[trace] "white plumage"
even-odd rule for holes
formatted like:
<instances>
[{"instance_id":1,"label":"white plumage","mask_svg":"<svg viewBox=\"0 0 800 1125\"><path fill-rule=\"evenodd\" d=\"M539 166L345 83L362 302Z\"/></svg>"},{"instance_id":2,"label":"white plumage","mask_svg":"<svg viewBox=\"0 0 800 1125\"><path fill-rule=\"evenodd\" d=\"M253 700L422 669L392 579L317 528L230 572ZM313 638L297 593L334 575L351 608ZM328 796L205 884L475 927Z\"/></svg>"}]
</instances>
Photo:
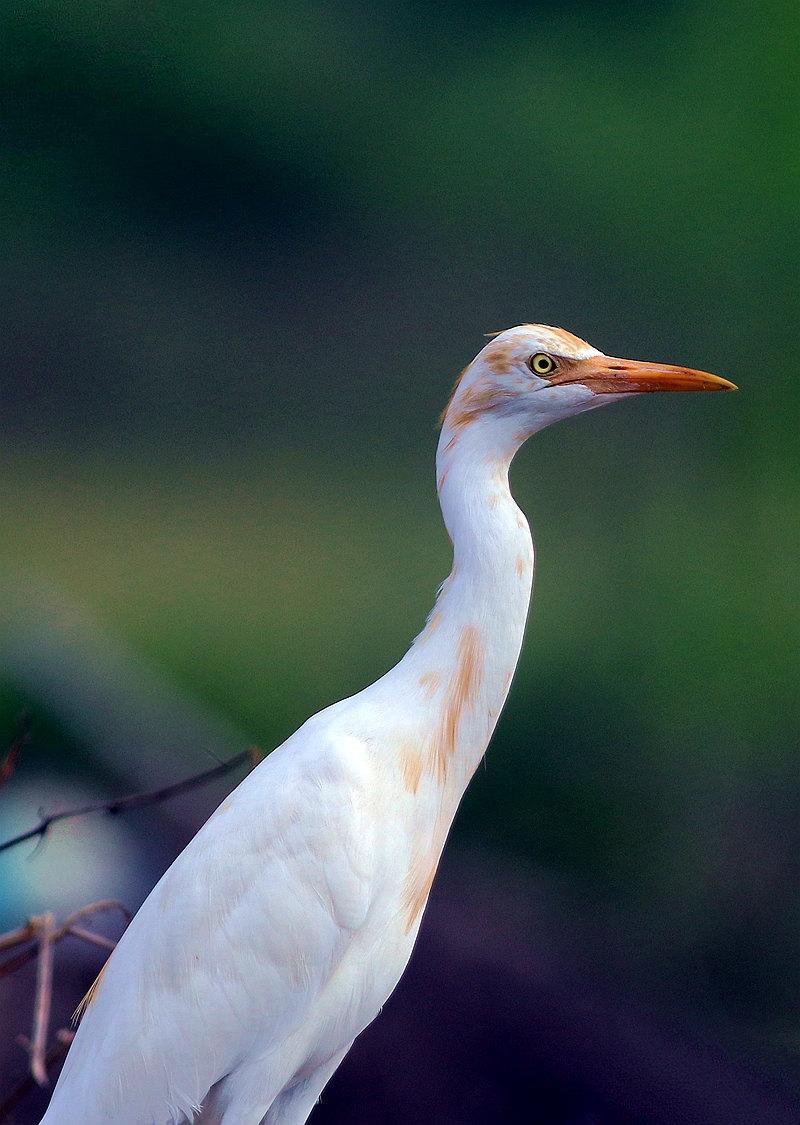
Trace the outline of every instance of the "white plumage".
<instances>
[{"instance_id":1,"label":"white plumage","mask_svg":"<svg viewBox=\"0 0 800 1125\"><path fill-rule=\"evenodd\" d=\"M524 438L556 420L640 390L731 389L732 384L701 372L609 359L566 331L527 324L496 336L464 372L446 413L437 456L437 480L445 522L454 545L454 565L425 628L401 662L371 687L315 715L250 774L219 807L154 888L127 930L87 1000L82 1020L44 1120L49 1125L160 1125L190 1121L231 1125L298 1125L306 1120L325 1085L355 1038L375 1017L407 965L441 852L461 796L488 743L508 691L519 654L531 588L534 555L528 525L508 491L508 466Z\"/></svg>"}]
</instances>

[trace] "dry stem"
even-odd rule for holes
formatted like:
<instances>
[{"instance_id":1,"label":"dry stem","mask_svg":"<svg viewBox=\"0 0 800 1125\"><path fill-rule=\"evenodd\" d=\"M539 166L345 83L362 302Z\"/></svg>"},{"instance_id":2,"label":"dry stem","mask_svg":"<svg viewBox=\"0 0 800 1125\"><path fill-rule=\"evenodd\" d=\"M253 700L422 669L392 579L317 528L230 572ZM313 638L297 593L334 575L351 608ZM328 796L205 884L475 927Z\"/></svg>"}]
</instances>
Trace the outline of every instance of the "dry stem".
<instances>
[{"instance_id":1,"label":"dry stem","mask_svg":"<svg viewBox=\"0 0 800 1125\"><path fill-rule=\"evenodd\" d=\"M104 801L90 803L47 815L36 826L0 843L0 853L30 839L43 839L52 824L65 820L78 818L94 813L114 815L145 806L155 804L193 789L225 775L241 765L248 764L253 768L264 756L258 747L252 747L215 766L175 783L153 790Z\"/></svg>"}]
</instances>

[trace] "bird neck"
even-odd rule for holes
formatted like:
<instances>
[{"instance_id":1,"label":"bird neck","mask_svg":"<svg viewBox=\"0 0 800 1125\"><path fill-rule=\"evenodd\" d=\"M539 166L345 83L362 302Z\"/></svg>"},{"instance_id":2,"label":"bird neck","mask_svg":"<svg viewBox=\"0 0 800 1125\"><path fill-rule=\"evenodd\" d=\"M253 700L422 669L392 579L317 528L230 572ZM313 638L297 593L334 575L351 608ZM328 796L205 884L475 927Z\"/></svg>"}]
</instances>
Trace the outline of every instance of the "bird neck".
<instances>
[{"instance_id":1,"label":"bird neck","mask_svg":"<svg viewBox=\"0 0 800 1125\"><path fill-rule=\"evenodd\" d=\"M397 669L406 691L413 694L413 713L419 717L419 729L411 734L419 749L421 772L458 800L485 752L508 692L521 648L533 577L533 548L528 524L511 496L508 478L509 466L522 438L497 441L497 433L482 418L459 430L445 419L437 453L437 484L444 521L453 545L453 566L424 628Z\"/></svg>"}]
</instances>

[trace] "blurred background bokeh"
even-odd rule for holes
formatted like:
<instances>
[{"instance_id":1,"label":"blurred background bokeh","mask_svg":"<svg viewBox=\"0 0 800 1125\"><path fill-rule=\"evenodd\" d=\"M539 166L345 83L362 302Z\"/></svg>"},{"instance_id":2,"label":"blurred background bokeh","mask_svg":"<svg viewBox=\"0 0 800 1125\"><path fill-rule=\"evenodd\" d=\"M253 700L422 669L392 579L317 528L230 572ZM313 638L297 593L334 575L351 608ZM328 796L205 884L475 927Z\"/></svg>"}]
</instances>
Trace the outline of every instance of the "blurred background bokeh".
<instances>
[{"instance_id":1,"label":"blurred background bokeh","mask_svg":"<svg viewBox=\"0 0 800 1125\"><path fill-rule=\"evenodd\" d=\"M165 784L255 743L269 751L317 709L364 686L398 659L420 627L450 560L432 483L436 417L456 374L482 344L482 333L528 320L563 325L609 353L691 364L733 378L738 396L650 396L549 429L517 457L512 486L533 527L539 565L527 641L507 709L461 810L408 977L336 1077L317 1112L319 1122L540 1123L796 1121L800 1072L800 770L798 766L798 252L797 5L724 0L377 3L30 0L2 11L2 378L0 396L0 737L9 744L22 709L33 713L32 740L0 796L2 837L30 826L43 808ZM128 817L63 825L42 845L0 855L0 930L48 908L62 913L100 896L136 904L225 792L231 781ZM32 977L3 980L6 1016L0 1063L5 1090L25 1072L15 1035L29 1033ZM63 1025L103 957L62 945L53 1028ZM14 1110L16 1122L36 1121L43 1100L34 1095Z\"/></svg>"}]
</instances>

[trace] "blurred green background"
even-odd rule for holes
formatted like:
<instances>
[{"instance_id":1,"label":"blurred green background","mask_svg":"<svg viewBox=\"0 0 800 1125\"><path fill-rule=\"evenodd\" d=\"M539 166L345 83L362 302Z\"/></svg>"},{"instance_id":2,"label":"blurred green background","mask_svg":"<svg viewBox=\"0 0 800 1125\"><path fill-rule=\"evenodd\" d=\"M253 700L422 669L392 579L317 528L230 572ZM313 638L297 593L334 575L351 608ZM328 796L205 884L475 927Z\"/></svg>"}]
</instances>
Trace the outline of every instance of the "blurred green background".
<instances>
[{"instance_id":1,"label":"blurred green background","mask_svg":"<svg viewBox=\"0 0 800 1125\"><path fill-rule=\"evenodd\" d=\"M800 1042L800 777L798 769L798 369L798 6L778 2L380 3L124 3L33 0L4 8L0 46L6 86L2 127L3 345L1 469L2 731L27 703L35 715L34 747L4 795L9 832L34 821L41 793L122 791L170 780L244 738L271 749L316 709L361 687L397 660L420 627L450 560L433 489L435 419L456 373L482 345L482 333L528 320L563 325L611 354L691 364L732 378L738 396L653 396L565 423L538 436L516 461L512 484L533 528L539 562L529 634L507 709L458 820L453 845L484 853L486 864L535 870L643 935L650 970L710 1015L776 1043ZM152 699L130 662L204 716L216 736L171 757L172 736L123 749L116 733ZM53 898L44 874L75 842L74 833L8 868L1 913L9 926ZM110 668L102 645L120 645L118 714L97 687ZM68 880L62 901L79 905L84 887Z\"/></svg>"}]
</instances>

